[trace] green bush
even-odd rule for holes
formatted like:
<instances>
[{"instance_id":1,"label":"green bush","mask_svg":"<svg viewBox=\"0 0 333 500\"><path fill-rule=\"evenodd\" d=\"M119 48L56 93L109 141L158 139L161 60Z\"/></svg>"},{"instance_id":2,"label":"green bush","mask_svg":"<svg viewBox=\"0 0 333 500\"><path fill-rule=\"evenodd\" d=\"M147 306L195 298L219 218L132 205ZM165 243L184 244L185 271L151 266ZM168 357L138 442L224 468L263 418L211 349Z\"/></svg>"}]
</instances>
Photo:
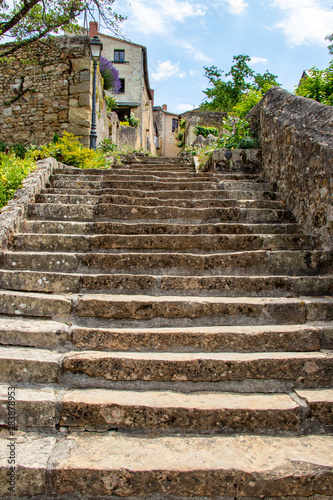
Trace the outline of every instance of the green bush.
<instances>
[{"instance_id":1,"label":"green bush","mask_svg":"<svg viewBox=\"0 0 333 500\"><path fill-rule=\"evenodd\" d=\"M114 97L105 95L105 100L107 111L110 112L117 108L118 104L115 98Z\"/></svg>"},{"instance_id":2,"label":"green bush","mask_svg":"<svg viewBox=\"0 0 333 500\"><path fill-rule=\"evenodd\" d=\"M315 67L308 71L308 75L306 78L302 79L299 85L295 90L295 94L301 96L310 98L315 100L323 104L328 105L333 105L333 62L332 60L328 68L323 70L320 70Z\"/></svg>"},{"instance_id":3,"label":"green bush","mask_svg":"<svg viewBox=\"0 0 333 500\"><path fill-rule=\"evenodd\" d=\"M14 153L8 154L1 152L0 155L0 208L6 205L11 198L13 197L15 192L21 185L22 180L31 172L36 168L36 163L31 157L21 158Z\"/></svg>"},{"instance_id":4,"label":"green bush","mask_svg":"<svg viewBox=\"0 0 333 500\"><path fill-rule=\"evenodd\" d=\"M217 137L218 135L218 129L214 127L208 127L200 126L196 126L194 130L194 132L198 137L198 135L202 135L205 139L209 134L211 134Z\"/></svg>"},{"instance_id":5,"label":"green bush","mask_svg":"<svg viewBox=\"0 0 333 500\"><path fill-rule=\"evenodd\" d=\"M217 148L238 149L236 148L245 149L254 149L258 147L258 143L257 139L252 136L249 129L250 125L247 121L241 119L237 121L232 119L231 117L227 117L229 118L223 122L223 128L229 131L231 135L224 135L217 140L216 146Z\"/></svg>"},{"instance_id":6,"label":"green bush","mask_svg":"<svg viewBox=\"0 0 333 500\"><path fill-rule=\"evenodd\" d=\"M79 142L79 138L65 131L61 138L57 138L51 143L41 146L31 153L32 158L36 160L49 157L53 157L64 164L84 169L95 168L104 169L110 167L110 162L104 156L101 150L95 151L84 146Z\"/></svg>"}]
</instances>

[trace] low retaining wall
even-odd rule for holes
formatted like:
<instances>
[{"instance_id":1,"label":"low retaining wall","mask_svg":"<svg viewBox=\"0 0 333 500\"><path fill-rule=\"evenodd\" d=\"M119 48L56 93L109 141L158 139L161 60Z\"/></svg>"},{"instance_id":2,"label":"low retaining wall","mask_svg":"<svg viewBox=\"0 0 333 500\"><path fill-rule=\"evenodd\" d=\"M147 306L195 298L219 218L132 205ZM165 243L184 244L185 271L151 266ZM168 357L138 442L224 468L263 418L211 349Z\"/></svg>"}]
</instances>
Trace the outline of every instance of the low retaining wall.
<instances>
[{"instance_id":1,"label":"low retaining wall","mask_svg":"<svg viewBox=\"0 0 333 500\"><path fill-rule=\"evenodd\" d=\"M280 197L293 212L301 223L305 233L317 235L318 239L318 246L327 250L333 250L333 210L332 201L333 167L333 108L319 103L313 100L297 96L279 88L272 88L247 116L246 119L250 120L253 132L259 138L262 150L262 171L265 179L276 183Z\"/></svg>"},{"instance_id":2,"label":"low retaining wall","mask_svg":"<svg viewBox=\"0 0 333 500\"><path fill-rule=\"evenodd\" d=\"M62 164L58 162L53 158L48 158L37 162L37 168L28 176L22 182L22 188L17 190L12 200L9 201L7 205L0 210L0 251L6 250L12 242L14 234L19 231L21 223L26 218L29 204L34 202L34 196L40 193L49 181L50 176L52 175L55 169L63 168Z\"/></svg>"}]
</instances>

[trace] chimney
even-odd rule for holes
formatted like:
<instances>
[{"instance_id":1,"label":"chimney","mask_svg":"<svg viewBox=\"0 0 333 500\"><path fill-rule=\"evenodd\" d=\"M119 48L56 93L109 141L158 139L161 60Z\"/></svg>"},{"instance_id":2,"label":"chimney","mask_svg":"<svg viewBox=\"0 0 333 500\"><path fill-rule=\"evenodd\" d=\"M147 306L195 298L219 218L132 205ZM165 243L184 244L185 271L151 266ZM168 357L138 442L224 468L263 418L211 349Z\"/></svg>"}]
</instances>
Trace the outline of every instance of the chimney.
<instances>
[{"instance_id":1,"label":"chimney","mask_svg":"<svg viewBox=\"0 0 333 500\"><path fill-rule=\"evenodd\" d=\"M89 26L89 37L92 38L95 36L98 36L98 22L96 22L90 21Z\"/></svg>"},{"instance_id":2,"label":"chimney","mask_svg":"<svg viewBox=\"0 0 333 500\"><path fill-rule=\"evenodd\" d=\"M167 105L165 104L162 105L162 110L165 111L167 111Z\"/></svg>"}]
</instances>

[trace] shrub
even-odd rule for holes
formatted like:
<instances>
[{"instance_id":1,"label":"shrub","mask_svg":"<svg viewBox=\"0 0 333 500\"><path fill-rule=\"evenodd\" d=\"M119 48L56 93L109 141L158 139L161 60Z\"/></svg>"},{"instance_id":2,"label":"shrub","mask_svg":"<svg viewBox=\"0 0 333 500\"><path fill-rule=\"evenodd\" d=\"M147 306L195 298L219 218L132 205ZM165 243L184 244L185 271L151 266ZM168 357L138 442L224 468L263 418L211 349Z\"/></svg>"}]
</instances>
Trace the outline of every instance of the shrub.
<instances>
[{"instance_id":1,"label":"shrub","mask_svg":"<svg viewBox=\"0 0 333 500\"><path fill-rule=\"evenodd\" d=\"M124 121L120 122L121 125L133 127L137 128L140 123L140 121L137 117L136 119L133 113L131 113L130 117L126 116L124 117Z\"/></svg>"},{"instance_id":2,"label":"shrub","mask_svg":"<svg viewBox=\"0 0 333 500\"><path fill-rule=\"evenodd\" d=\"M8 155L2 152L0 155L0 208L6 205L11 198L13 197L15 192L21 185L22 180L31 172L36 168L36 162L30 157L23 159L18 156L14 153L8 154Z\"/></svg>"},{"instance_id":3,"label":"shrub","mask_svg":"<svg viewBox=\"0 0 333 500\"><path fill-rule=\"evenodd\" d=\"M109 168L110 164L101 151L95 151L84 146L79 142L79 138L65 131L62 137L49 144L41 146L30 154L34 160L46 158L50 156L65 164L76 167L85 169L92 168Z\"/></svg>"},{"instance_id":4,"label":"shrub","mask_svg":"<svg viewBox=\"0 0 333 500\"><path fill-rule=\"evenodd\" d=\"M198 135L202 135L205 139L209 134L211 134L217 137L218 135L218 129L214 127L208 127L200 126L196 126L194 130L194 132L198 137Z\"/></svg>"},{"instance_id":5,"label":"shrub","mask_svg":"<svg viewBox=\"0 0 333 500\"><path fill-rule=\"evenodd\" d=\"M216 147L218 148L237 149L235 148L246 149L253 149L258 147L258 141L251 134L249 129L251 125L245 120L234 120L228 116L228 119L223 122L223 128L229 131L232 135L224 135L217 140Z\"/></svg>"},{"instance_id":6,"label":"shrub","mask_svg":"<svg viewBox=\"0 0 333 500\"><path fill-rule=\"evenodd\" d=\"M109 112L113 111L113 109L117 108L118 104L116 100L116 99L111 96L109 96L105 95L105 100L107 111Z\"/></svg>"}]
</instances>

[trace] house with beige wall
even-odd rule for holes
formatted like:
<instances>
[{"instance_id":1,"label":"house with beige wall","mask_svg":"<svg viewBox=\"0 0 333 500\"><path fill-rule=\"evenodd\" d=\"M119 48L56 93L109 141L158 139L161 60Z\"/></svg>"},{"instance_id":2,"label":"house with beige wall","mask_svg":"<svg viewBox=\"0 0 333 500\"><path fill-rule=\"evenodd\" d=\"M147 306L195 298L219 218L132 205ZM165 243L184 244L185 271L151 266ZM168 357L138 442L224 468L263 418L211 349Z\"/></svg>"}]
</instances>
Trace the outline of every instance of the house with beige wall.
<instances>
[{"instance_id":1,"label":"house with beige wall","mask_svg":"<svg viewBox=\"0 0 333 500\"><path fill-rule=\"evenodd\" d=\"M153 92L150 87L148 73L148 69L147 50L144 46L121 39L103 34L97 33L103 45L102 56L111 61L115 67L119 71L119 75L122 85L119 94L115 95L106 90L106 95L112 95L116 100L119 106L114 110L121 121L132 113L140 120L136 135L134 147L141 148L156 155L156 149L154 141L153 110ZM89 37L95 36L96 23L90 23L90 28ZM122 140L122 132L120 129L120 143ZM125 132L123 136L129 136Z\"/></svg>"},{"instance_id":2,"label":"house with beige wall","mask_svg":"<svg viewBox=\"0 0 333 500\"><path fill-rule=\"evenodd\" d=\"M179 140L176 138L179 131L179 116L174 113L168 112L166 104L161 106L157 106L153 108L154 120L154 138L156 146L157 154L161 156L176 157L181 150L178 146Z\"/></svg>"}]
</instances>

